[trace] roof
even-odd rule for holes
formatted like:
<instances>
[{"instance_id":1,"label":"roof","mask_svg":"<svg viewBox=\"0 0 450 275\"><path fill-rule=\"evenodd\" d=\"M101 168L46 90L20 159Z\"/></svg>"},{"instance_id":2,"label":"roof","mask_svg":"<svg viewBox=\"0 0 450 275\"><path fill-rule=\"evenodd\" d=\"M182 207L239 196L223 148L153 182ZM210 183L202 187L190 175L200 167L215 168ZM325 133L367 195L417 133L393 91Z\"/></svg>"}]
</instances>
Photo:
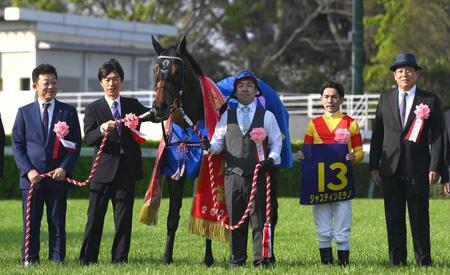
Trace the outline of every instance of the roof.
<instances>
[{"instance_id":1,"label":"roof","mask_svg":"<svg viewBox=\"0 0 450 275\"><path fill-rule=\"evenodd\" d=\"M177 30L175 26L160 24L152 24L135 22L131 22L102 18L63 13L41 11L15 7L6 7L3 12L3 21L22 21L31 22L36 24L36 31L61 34L109 39L134 41L139 42L148 42L151 35L177 36Z\"/></svg>"}]
</instances>

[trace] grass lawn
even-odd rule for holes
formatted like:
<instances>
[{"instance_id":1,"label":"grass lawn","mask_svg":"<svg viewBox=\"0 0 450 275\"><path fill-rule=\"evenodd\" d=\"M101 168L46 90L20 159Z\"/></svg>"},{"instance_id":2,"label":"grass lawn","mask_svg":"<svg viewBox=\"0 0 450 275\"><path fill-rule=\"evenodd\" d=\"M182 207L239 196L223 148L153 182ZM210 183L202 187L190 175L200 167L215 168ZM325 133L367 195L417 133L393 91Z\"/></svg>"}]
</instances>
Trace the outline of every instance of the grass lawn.
<instances>
[{"instance_id":1,"label":"grass lawn","mask_svg":"<svg viewBox=\"0 0 450 275\"><path fill-rule=\"evenodd\" d=\"M203 265L204 240L187 232L187 227L191 198L185 198L179 229L175 244L174 263L169 266L162 265L160 261L164 250L166 229L165 220L167 214L168 200L163 200L159 216L159 226L152 228L140 224L137 219L142 203L141 198L135 201L132 242L128 265L114 266L110 264L110 252L114 233L111 208L107 213L98 265L83 267L78 264L78 256L86 220L87 200L69 200L67 218L67 257L64 265L56 265L47 260L48 247L47 228L44 216L41 234L41 264L26 270L19 264L22 225L20 200L8 200L0 201L0 213L3 213L0 225L0 274L129 274L184 274L213 273L252 274L256 272L287 274L327 274L348 273L361 274L365 273L378 274L418 273L445 274L450 272L450 237L449 232L450 220L450 200L432 200L430 205L431 219L431 234L433 266L426 270L415 266L410 234L408 234L408 265L404 267L389 267L388 262L386 233L382 200L368 200L358 199L353 201L353 219L350 266L344 269L337 266L324 266L320 264L314 224L310 207L300 206L297 198L281 198L280 203L280 215L276 235L275 250L277 258L277 267L263 270L257 270L251 266L252 258L250 253L247 266L239 268L229 268L227 262L229 250L228 244L213 242L213 249L216 261L214 267L208 268ZM251 253L251 242L247 250Z\"/></svg>"}]
</instances>

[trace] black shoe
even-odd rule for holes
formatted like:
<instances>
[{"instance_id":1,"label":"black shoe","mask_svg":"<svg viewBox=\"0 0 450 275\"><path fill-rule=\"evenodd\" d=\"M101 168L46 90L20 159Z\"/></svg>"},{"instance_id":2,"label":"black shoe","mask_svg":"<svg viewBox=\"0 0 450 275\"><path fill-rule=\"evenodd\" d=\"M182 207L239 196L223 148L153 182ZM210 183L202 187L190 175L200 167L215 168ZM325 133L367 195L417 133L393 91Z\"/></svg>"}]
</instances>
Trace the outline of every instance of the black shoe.
<instances>
[{"instance_id":1,"label":"black shoe","mask_svg":"<svg viewBox=\"0 0 450 275\"><path fill-rule=\"evenodd\" d=\"M330 247L328 248L321 248L319 249L320 253L321 260L322 264L329 265L331 265L333 262L332 248Z\"/></svg>"},{"instance_id":2,"label":"black shoe","mask_svg":"<svg viewBox=\"0 0 450 275\"><path fill-rule=\"evenodd\" d=\"M349 250L338 250L338 257L339 265L342 267L346 267L349 263Z\"/></svg>"},{"instance_id":3,"label":"black shoe","mask_svg":"<svg viewBox=\"0 0 450 275\"><path fill-rule=\"evenodd\" d=\"M94 261L86 259L83 258L83 259L78 260L80 261L80 265L86 266L89 265L96 264L96 261Z\"/></svg>"}]
</instances>

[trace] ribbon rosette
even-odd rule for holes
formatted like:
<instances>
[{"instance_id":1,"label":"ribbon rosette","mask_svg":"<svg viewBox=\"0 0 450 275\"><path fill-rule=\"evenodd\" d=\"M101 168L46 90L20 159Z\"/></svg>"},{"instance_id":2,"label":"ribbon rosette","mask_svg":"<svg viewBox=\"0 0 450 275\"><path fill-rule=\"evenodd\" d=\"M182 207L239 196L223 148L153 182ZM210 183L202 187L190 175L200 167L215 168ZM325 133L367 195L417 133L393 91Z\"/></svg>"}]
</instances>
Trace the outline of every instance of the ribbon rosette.
<instances>
[{"instance_id":1,"label":"ribbon rosette","mask_svg":"<svg viewBox=\"0 0 450 275\"><path fill-rule=\"evenodd\" d=\"M65 135L66 137L69 132L69 127L66 122L64 122L58 121L54 126L54 131L56 135L55 142L55 144L53 152L53 159L57 159L58 158L59 150L59 146L61 143L66 150L67 151L71 153L75 151L76 149L76 143L69 141L65 140Z\"/></svg>"},{"instance_id":2,"label":"ribbon rosette","mask_svg":"<svg viewBox=\"0 0 450 275\"><path fill-rule=\"evenodd\" d=\"M349 141L351 135L350 133L347 129L343 128L339 128L335 130L335 135L334 139L337 143L342 144L347 144Z\"/></svg>"},{"instance_id":3,"label":"ribbon rosette","mask_svg":"<svg viewBox=\"0 0 450 275\"><path fill-rule=\"evenodd\" d=\"M254 141L256 145L257 157L258 162L265 160L265 149L263 145L263 141L264 141L266 137L266 133L264 128L254 128L250 133L250 138ZM268 211L266 208L266 221L263 228L263 249L262 253L264 258L270 258L272 254L271 246L271 225L267 216ZM270 189L270 178L268 173L266 173L266 181L268 181L267 189ZM270 205L270 191L268 196L266 192L266 203ZM268 197L269 200L267 201ZM270 209L269 212L270 214Z\"/></svg>"},{"instance_id":4,"label":"ribbon rosette","mask_svg":"<svg viewBox=\"0 0 450 275\"><path fill-rule=\"evenodd\" d=\"M146 136L142 133L135 129L138 127L139 123L139 118L133 113L129 113L125 115L124 121L124 125L130 129L132 134L133 139L139 144L143 144L146 143Z\"/></svg>"},{"instance_id":5,"label":"ribbon rosette","mask_svg":"<svg viewBox=\"0 0 450 275\"><path fill-rule=\"evenodd\" d=\"M406 140L413 141L413 142L418 143L420 140L422 133L424 125L424 120L428 119L430 114L430 109L428 105L422 103L418 105L416 105L414 113L416 115L412 124L406 136Z\"/></svg>"}]
</instances>

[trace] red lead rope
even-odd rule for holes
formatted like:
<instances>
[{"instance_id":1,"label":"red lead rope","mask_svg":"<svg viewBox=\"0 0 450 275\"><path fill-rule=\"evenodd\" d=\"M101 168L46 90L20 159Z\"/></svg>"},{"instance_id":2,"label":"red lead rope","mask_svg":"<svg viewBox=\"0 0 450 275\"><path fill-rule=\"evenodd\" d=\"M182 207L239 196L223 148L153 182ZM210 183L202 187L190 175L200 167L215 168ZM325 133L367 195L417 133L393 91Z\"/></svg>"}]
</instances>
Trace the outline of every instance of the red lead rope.
<instances>
[{"instance_id":1,"label":"red lead rope","mask_svg":"<svg viewBox=\"0 0 450 275\"><path fill-rule=\"evenodd\" d=\"M31 202L33 193L32 193L35 185L31 182L28 193L26 207L26 227L24 255L24 265L26 268L30 264L28 260L29 256L30 230L31 221L30 223L31 211ZM75 180L67 177L63 180L77 186L84 186L88 184L92 179L97 168L101 154L102 154L103 150L110 133L109 130L104 132L104 135L98 150L93 164L89 175L85 181L81 182ZM129 122L136 120L139 120L140 116L133 119L127 119L125 118L114 121L118 124ZM42 177L52 177L54 173L50 172L48 173L41 174Z\"/></svg>"}]
</instances>

